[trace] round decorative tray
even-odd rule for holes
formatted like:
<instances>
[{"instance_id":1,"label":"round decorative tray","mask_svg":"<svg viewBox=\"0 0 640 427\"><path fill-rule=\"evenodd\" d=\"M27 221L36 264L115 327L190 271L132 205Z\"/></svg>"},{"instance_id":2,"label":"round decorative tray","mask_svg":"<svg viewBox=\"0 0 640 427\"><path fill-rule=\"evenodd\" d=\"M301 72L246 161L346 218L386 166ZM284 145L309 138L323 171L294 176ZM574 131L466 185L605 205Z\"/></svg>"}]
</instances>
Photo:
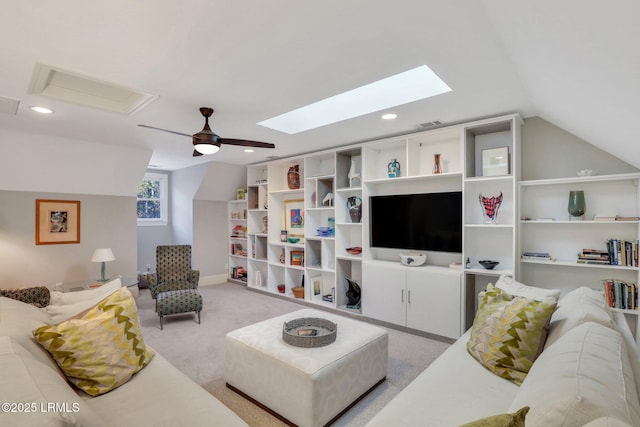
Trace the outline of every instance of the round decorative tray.
<instances>
[{"instance_id":1,"label":"round decorative tray","mask_svg":"<svg viewBox=\"0 0 640 427\"><path fill-rule=\"evenodd\" d=\"M299 318L284 323L283 330L283 340L288 344L295 346L308 348L325 346L335 341L337 334L337 324L326 319L318 318Z\"/></svg>"}]
</instances>

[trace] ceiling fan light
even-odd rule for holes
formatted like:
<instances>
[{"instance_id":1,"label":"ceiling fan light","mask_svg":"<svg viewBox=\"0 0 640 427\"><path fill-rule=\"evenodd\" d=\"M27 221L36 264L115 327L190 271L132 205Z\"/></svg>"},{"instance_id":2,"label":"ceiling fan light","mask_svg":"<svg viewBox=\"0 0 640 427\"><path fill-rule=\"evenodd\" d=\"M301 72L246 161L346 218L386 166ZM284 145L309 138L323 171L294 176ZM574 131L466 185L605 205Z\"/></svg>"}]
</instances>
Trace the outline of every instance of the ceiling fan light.
<instances>
[{"instance_id":1,"label":"ceiling fan light","mask_svg":"<svg viewBox=\"0 0 640 427\"><path fill-rule=\"evenodd\" d=\"M196 143L194 143L194 147L196 151L205 155L214 154L219 151L220 147L220 145L212 142L199 141Z\"/></svg>"}]
</instances>

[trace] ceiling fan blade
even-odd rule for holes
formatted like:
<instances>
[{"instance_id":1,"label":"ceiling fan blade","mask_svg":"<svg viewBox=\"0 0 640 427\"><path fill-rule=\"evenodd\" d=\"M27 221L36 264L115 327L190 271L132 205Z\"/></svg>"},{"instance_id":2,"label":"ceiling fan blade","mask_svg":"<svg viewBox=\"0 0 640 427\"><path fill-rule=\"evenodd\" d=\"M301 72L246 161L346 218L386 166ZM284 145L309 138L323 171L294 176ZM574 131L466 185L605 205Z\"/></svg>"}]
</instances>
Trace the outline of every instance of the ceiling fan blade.
<instances>
[{"instance_id":1,"label":"ceiling fan blade","mask_svg":"<svg viewBox=\"0 0 640 427\"><path fill-rule=\"evenodd\" d=\"M219 137L218 140L219 143L224 144L232 145L249 147L264 148L275 148L275 144L262 142L248 140L236 139L225 138Z\"/></svg>"},{"instance_id":2,"label":"ceiling fan blade","mask_svg":"<svg viewBox=\"0 0 640 427\"><path fill-rule=\"evenodd\" d=\"M151 129L158 130L174 134L188 137L192 137L192 135L174 131L156 127L146 125L142 124L138 124L139 127L142 127Z\"/></svg>"}]
</instances>

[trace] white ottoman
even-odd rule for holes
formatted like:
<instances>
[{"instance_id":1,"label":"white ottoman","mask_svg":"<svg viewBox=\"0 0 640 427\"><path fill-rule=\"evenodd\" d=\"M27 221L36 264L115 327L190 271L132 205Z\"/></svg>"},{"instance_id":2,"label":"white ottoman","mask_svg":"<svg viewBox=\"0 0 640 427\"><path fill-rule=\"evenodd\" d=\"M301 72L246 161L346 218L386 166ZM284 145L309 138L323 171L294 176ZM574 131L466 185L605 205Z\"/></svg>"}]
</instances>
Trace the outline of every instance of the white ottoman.
<instances>
[{"instance_id":1,"label":"white ottoman","mask_svg":"<svg viewBox=\"0 0 640 427\"><path fill-rule=\"evenodd\" d=\"M352 404L386 378L388 359L388 335L386 330L363 322L321 311L304 309L245 327L228 333L225 338L225 378L227 385L261 404L290 422L302 427L322 426L333 420ZM316 317L331 320L337 324L337 337L335 342L324 347L306 348L291 346L282 340L282 330L284 322L302 317Z\"/></svg>"}]
</instances>

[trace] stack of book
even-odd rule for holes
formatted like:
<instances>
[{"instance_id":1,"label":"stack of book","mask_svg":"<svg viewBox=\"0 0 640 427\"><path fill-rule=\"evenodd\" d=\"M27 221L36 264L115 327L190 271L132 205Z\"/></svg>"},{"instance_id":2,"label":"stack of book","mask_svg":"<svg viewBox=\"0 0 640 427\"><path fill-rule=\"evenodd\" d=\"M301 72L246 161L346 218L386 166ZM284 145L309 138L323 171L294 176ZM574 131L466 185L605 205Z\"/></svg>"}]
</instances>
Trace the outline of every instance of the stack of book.
<instances>
[{"instance_id":1,"label":"stack of book","mask_svg":"<svg viewBox=\"0 0 640 427\"><path fill-rule=\"evenodd\" d=\"M234 226L231 232L231 237L239 238L243 238L246 237L246 227L245 227L241 225L238 225Z\"/></svg>"},{"instance_id":2,"label":"stack of book","mask_svg":"<svg viewBox=\"0 0 640 427\"><path fill-rule=\"evenodd\" d=\"M231 267L231 272L230 270L231 278L233 279L240 280L244 282L248 281L247 280L247 269L243 267Z\"/></svg>"},{"instance_id":3,"label":"stack of book","mask_svg":"<svg viewBox=\"0 0 640 427\"><path fill-rule=\"evenodd\" d=\"M525 252L521 255L522 260L544 261L552 261L556 260L548 253L544 252Z\"/></svg>"},{"instance_id":4,"label":"stack of book","mask_svg":"<svg viewBox=\"0 0 640 427\"><path fill-rule=\"evenodd\" d=\"M608 250L592 249L588 249L584 248L582 252L578 254L578 258L577 262L584 264L593 264L610 265L611 263L609 252Z\"/></svg>"},{"instance_id":5,"label":"stack of book","mask_svg":"<svg viewBox=\"0 0 640 427\"><path fill-rule=\"evenodd\" d=\"M634 241L629 241L617 239L611 239L607 241L607 248L610 260L612 265L638 267L638 240Z\"/></svg>"},{"instance_id":6,"label":"stack of book","mask_svg":"<svg viewBox=\"0 0 640 427\"><path fill-rule=\"evenodd\" d=\"M637 301L638 298L637 293L637 284L614 279L607 279L603 281L604 291L607 303L610 307L623 309L634 310L638 310Z\"/></svg>"}]
</instances>

